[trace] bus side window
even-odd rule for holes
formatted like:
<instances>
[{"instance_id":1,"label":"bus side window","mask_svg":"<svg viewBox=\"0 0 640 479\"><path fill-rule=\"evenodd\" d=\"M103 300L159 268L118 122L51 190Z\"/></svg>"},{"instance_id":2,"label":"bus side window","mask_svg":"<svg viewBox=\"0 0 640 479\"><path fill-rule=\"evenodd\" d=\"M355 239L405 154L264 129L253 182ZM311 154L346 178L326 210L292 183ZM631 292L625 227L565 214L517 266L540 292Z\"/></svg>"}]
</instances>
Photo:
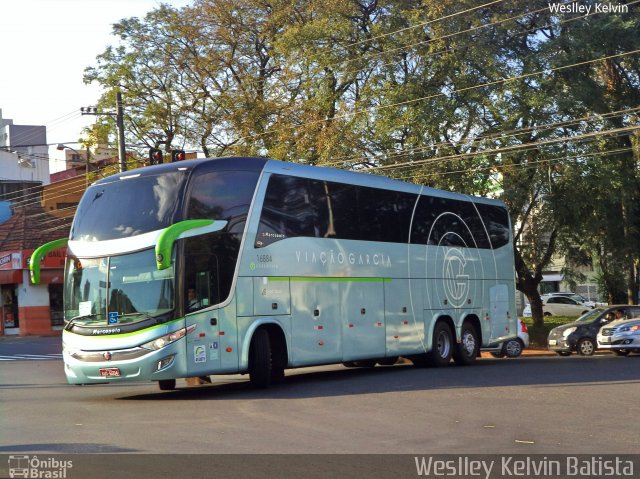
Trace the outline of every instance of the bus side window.
<instances>
[{"instance_id":1,"label":"bus side window","mask_svg":"<svg viewBox=\"0 0 640 479\"><path fill-rule=\"evenodd\" d=\"M320 181L274 174L269 180L257 234L255 247L263 247L285 238L298 237L328 237L332 236L329 218L326 190L324 184Z\"/></svg>"}]
</instances>

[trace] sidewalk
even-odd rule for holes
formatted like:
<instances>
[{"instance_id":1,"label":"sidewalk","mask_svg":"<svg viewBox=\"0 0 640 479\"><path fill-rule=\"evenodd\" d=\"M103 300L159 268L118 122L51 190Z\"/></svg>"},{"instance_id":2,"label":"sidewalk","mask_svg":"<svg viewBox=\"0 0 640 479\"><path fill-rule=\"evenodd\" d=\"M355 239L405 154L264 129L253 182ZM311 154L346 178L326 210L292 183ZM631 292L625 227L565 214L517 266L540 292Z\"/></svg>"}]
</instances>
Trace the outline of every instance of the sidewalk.
<instances>
[{"instance_id":1,"label":"sidewalk","mask_svg":"<svg viewBox=\"0 0 640 479\"><path fill-rule=\"evenodd\" d=\"M556 353L545 348L539 347L531 347L523 350L521 356L522 357L539 357L550 356L552 357L556 355ZM482 352L481 355L482 358L494 358L489 352Z\"/></svg>"}]
</instances>

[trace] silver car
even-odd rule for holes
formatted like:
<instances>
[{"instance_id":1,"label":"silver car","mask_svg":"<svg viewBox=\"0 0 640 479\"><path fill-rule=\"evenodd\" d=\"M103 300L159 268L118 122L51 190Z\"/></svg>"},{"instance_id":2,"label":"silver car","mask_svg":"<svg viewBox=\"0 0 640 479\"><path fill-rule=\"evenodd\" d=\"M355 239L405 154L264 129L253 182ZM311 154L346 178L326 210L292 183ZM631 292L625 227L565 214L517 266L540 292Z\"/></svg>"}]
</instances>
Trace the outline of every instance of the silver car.
<instances>
[{"instance_id":1,"label":"silver car","mask_svg":"<svg viewBox=\"0 0 640 479\"><path fill-rule=\"evenodd\" d=\"M640 318L624 319L615 321L602 328L597 335L597 340L600 348L610 350L618 355L625 356L632 352L640 352Z\"/></svg>"},{"instance_id":2,"label":"silver car","mask_svg":"<svg viewBox=\"0 0 640 479\"><path fill-rule=\"evenodd\" d=\"M526 325L520 318L518 321L518 334L517 338L513 338L506 341L493 348L483 348L482 351L490 352L493 357L500 358L506 357L511 358L515 358L520 356L523 350L529 346L529 339L530 341L528 330Z\"/></svg>"}]
</instances>

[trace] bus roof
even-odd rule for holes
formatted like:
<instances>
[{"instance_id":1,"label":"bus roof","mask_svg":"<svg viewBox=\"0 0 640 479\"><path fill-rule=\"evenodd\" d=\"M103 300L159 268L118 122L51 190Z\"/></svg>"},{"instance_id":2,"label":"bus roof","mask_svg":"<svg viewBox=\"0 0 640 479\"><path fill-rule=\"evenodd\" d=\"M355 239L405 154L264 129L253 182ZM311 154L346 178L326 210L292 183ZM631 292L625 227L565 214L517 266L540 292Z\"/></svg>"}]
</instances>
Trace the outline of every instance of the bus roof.
<instances>
[{"instance_id":1,"label":"bus roof","mask_svg":"<svg viewBox=\"0 0 640 479\"><path fill-rule=\"evenodd\" d=\"M256 157L223 157L188 160L178 162L149 166L121 173L96 181L96 185L135 176L145 176L185 170L200 171L218 170L216 171L233 170L262 171L272 173L324 180L411 193L416 194L420 193L438 197L462 200L504 206L503 202L499 200L467 195L418 185L393 179L375 174L300 164Z\"/></svg>"}]
</instances>

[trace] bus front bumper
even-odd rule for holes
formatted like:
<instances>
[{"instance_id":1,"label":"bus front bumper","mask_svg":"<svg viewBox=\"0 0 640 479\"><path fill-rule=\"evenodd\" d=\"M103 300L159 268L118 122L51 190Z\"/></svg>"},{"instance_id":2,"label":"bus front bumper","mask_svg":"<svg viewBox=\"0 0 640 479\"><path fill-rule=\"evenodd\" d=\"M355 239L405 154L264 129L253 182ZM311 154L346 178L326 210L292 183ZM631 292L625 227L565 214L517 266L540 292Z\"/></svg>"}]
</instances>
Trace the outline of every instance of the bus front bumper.
<instances>
[{"instance_id":1,"label":"bus front bumper","mask_svg":"<svg viewBox=\"0 0 640 479\"><path fill-rule=\"evenodd\" d=\"M85 351L63 347L63 356L67 380L69 384L93 384L138 381L155 381L186 376L187 369L184 338L182 338L158 350L150 350L139 347L118 350L112 349Z\"/></svg>"}]
</instances>

